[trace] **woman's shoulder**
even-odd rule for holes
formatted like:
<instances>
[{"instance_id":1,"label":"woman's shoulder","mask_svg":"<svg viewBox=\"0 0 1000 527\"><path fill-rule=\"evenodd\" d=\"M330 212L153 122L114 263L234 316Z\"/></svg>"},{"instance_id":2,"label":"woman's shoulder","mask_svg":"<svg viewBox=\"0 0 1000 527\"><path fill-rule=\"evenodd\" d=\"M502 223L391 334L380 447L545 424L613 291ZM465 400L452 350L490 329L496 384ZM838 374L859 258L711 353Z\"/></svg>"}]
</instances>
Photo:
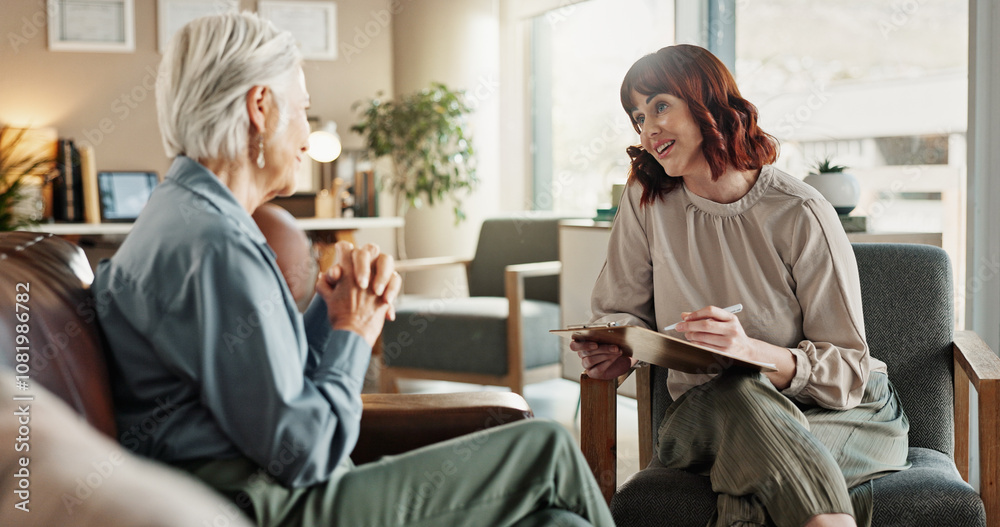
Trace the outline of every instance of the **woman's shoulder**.
<instances>
[{"instance_id":1,"label":"woman's shoulder","mask_svg":"<svg viewBox=\"0 0 1000 527\"><path fill-rule=\"evenodd\" d=\"M199 239L213 239L220 240L228 238L239 231L238 222L225 213L210 197L194 191L184 186L167 180L156 189L134 226L133 232L139 231L162 241L173 239L179 243L184 243Z\"/></svg>"},{"instance_id":2,"label":"woman's shoulder","mask_svg":"<svg viewBox=\"0 0 1000 527\"><path fill-rule=\"evenodd\" d=\"M767 213L772 220L787 223L795 223L804 222L814 224L839 224L836 213L832 206L817 190L800 179L770 165L766 165L762 170L762 176L766 176L771 181L765 196L761 201L765 206Z\"/></svg>"},{"instance_id":3,"label":"woman's shoulder","mask_svg":"<svg viewBox=\"0 0 1000 527\"><path fill-rule=\"evenodd\" d=\"M766 175L771 181L770 189L774 192L785 197L803 202L813 200L824 200L823 196L813 187L809 185L802 180L783 171L772 165L765 165L762 169L762 175Z\"/></svg>"},{"instance_id":4,"label":"woman's shoulder","mask_svg":"<svg viewBox=\"0 0 1000 527\"><path fill-rule=\"evenodd\" d=\"M133 267L138 275L162 273L164 268L190 268L214 260L224 261L231 255L239 253L254 253L253 236L241 222L224 211L207 197L168 179L156 189L117 253L112 259L125 268Z\"/></svg>"}]
</instances>

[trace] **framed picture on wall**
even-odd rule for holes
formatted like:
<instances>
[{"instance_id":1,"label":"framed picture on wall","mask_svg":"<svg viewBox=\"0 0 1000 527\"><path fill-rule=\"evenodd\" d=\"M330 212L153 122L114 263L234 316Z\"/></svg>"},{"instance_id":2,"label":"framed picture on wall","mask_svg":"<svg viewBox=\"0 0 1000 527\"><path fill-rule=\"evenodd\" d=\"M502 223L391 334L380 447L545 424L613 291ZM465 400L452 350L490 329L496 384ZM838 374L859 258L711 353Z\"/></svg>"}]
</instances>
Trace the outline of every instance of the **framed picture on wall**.
<instances>
[{"instance_id":1,"label":"framed picture on wall","mask_svg":"<svg viewBox=\"0 0 1000 527\"><path fill-rule=\"evenodd\" d=\"M313 1L277 1L259 0L257 13L273 22L278 28L289 31L296 39L305 59L314 60L333 60L337 59L336 28L336 6L335 2Z\"/></svg>"},{"instance_id":2,"label":"framed picture on wall","mask_svg":"<svg viewBox=\"0 0 1000 527\"><path fill-rule=\"evenodd\" d=\"M133 0L47 0L48 18L48 49L54 51L107 52L133 52L135 48L134 19L134 7Z\"/></svg>"},{"instance_id":3,"label":"framed picture on wall","mask_svg":"<svg viewBox=\"0 0 1000 527\"><path fill-rule=\"evenodd\" d=\"M238 0L157 0L157 12L158 52L163 53L170 40L179 29L189 22L199 17L238 11L239 5Z\"/></svg>"}]
</instances>

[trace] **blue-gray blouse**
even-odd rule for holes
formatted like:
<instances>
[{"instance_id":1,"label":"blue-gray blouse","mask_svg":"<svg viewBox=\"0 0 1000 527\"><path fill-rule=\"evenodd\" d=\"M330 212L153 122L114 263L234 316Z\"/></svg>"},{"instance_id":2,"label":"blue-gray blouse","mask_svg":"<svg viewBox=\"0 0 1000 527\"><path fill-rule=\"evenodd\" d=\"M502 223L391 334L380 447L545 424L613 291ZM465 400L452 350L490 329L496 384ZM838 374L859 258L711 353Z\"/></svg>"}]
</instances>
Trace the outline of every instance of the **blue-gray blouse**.
<instances>
[{"instance_id":1,"label":"blue-gray blouse","mask_svg":"<svg viewBox=\"0 0 1000 527\"><path fill-rule=\"evenodd\" d=\"M327 480L339 466L346 468L358 436L361 411L360 392L372 349L356 332L330 330L324 302L317 296L303 316L299 314L270 249L254 221L213 173L192 159L181 156L175 160L163 183L158 187L115 256L99 263L93 286L98 316L109 344L113 392L121 443L134 452L167 462L247 456L285 485L299 487Z\"/></svg>"}]
</instances>

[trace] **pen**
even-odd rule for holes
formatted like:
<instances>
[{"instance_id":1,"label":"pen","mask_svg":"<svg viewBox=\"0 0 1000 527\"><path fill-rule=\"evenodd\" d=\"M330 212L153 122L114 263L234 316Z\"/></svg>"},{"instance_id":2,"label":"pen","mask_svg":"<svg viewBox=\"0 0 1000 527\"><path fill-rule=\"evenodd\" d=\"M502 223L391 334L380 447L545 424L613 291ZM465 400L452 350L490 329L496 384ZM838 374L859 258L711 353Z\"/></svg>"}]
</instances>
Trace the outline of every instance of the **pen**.
<instances>
[{"instance_id":1,"label":"pen","mask_svg":"<svg viewBox=\"0 0 1000 527\"><path fill-rule=\"evenodd\" d=\"M615 327L619 324L616 322L607 322L609 323L595 324L584 324L568 325L566 329L581 329L602 328Z\"/></svg>"},{"instance_id":2,"label":"pen","mask_svg":"<svg viewBox=\"0 0 1000 527\"><path fill-rule=\"evenodd\" d=\"M742 311L743 307L739 302L738 304L724 308L724 311L734 314ZM674 330L679 322L674 324L673 324L664 328L664 331L669 331Z\"/></svg>"}]
</instances>

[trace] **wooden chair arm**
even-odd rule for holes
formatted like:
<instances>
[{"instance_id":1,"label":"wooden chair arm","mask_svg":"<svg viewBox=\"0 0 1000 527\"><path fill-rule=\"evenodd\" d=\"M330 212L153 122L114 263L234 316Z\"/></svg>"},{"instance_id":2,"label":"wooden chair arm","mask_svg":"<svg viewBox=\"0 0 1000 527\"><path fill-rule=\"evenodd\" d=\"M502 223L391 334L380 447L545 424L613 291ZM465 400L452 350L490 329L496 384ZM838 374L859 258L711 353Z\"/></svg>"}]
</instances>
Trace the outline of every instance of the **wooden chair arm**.
<instances>
[{"instance_id":1,"label":"wooden chair arm","mask_svg":"<svg viewBox=\"0 0 1000 527\"><path fill-rule=\"evenodd\" d=\"M375 460L382 456L397 454L487 428L533 417L532 410L521 396L507 392L476 392L472 393L437 394L362 394L364 406L359 439L351 457L358 464Z\"/></svg>"},{"instance_id":2,"label":"wooden chair arm","mask_svg":"<svg viewBox=\"0 0 1000 527\"><path fill-rule=\"evenodd\" d=\"M508 368L512 390L517 391L523 390L524 380L524 363L522 349L523 321L521 313L521 305L525 297L524 284L524 278L528 277L557 275L561 272L562 264L558 261L549 261L507 265L505 269L505 295L508 301L507 340L507 354Z\"/></svg>"},{"instance_id":3,"label":"wooden chair arm","mask_svg":"<svg viewBox=\"0 0 1000 527\"><path fill-rule=\"evenodd\" d=\"M414 258L414 259L399 260L395 262L395 269L401 273L413 271L420 271L444 267L454 265L463 265L467 266L471 263L471 259L467 258L448 256L442 256L440 257Z\"/></svg>"},{"instance_id":4,"label":"wooden chair arm","mask_svg":"<svg viewBox=\"0 0 1000 527\"><path fill-rule=\"evenodd\" d=\"M561 273L562 265L561 261L549 261L545 262L538 262L508 265L504 268L507 275L513 273L521 277L553 276Z\"/></svg>"},{"instance_id":5,"label":"wooden chair arm","mask_svg":"<svg viewBox=\"0 0 1000 527\"><path fill-rule=\"evenodd\" d=\"M581 373L581 449L600 487L605 499L609 504L617 488L617 390L634 370L637 375L637 397L639 418L640 468L649 463L651 452L651 433L646 433L647 440L643 440L644 429L648 432L650 428L649 407L651 403L649 395L649 366L643 364L619 377L611 380L593 379ZM643 413L645 409L647 425L643 426ZM645 402L643 402L643 393L645 389Z\"/></svg>"},{"instance_id":6,"label":"wooden chair arm","mask_svg":"<svg viewBox=\"0 0 1000 527\"><path fill-rule=\"evenodd\" d=\"M964 480L968 481L969 463L969 382L974 386L978 394L980 485L980 494L984 504L989 525L1000 525L1000 449L1000 444L995 440L1000 429L1000 359L974 331L957 331L953 342L954 363L955 415L955 462Z\"/></svg>"}]
</instances>

